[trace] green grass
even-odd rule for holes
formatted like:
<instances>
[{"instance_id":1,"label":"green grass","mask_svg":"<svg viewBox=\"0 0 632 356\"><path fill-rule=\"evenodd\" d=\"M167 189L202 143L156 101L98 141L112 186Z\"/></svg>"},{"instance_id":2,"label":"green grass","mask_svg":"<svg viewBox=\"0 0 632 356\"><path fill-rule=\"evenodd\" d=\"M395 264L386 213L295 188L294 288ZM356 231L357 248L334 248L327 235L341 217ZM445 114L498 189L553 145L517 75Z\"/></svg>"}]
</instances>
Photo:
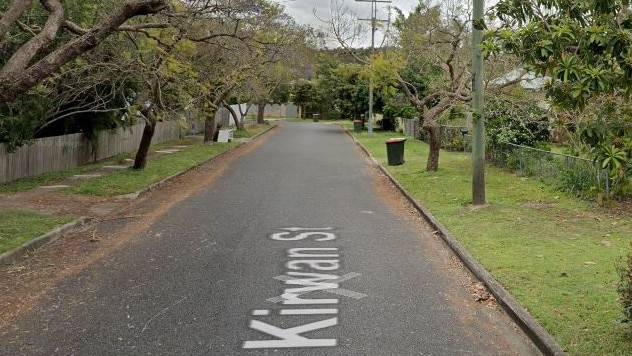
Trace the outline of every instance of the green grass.
<instances>
[{"instance_id":1,"label":"green grass","mask_svg":"<svg viewBox=\"0 0 632 356\"><path fill-rule=\"evenodd\" d=\"M0 184L0 194L5 193L13 193L23 191L44 185L51 185L73 175L82 174L96 169L104 165L113 165L117 163L121 160L132 156L131 152L130 154L122 154L97 163L66 170L46 173L32 177L24 178L11 182L3 184Z\"/></svg>"},{"instance_id":2,"label":"green grass","mask_svg":"<svg viewBox=\"0 0 632 356\"><path fill-rule=\"evenodd\" d=\"M0 254L17 247L32 239L43 235L53 229L72 221L76 218L72 216L56 216L13 210L8 211L0 211Z\"/></svg>"},{"instance_id":3,"label":"green grass","mask_svg":"<svg viewBox=\"0 0 632 356\"><path fill-rule=\"evenodd\" d=\"M176 153L155 157L148 162L146 169L138 171L131 169L113 172L103 176L86 181L67 189L68 193L104 196L113 196L135 192L151 184L181 171L199 164L238 145L238 142L220 143L211 145L191 144L194 140L187 138L181 140L174 141L152 146L152 151L176 145L188 144L192 145ZM55 228L74 220L74 216L58 216L38 214L13 210L7 211L0 210L0 253L13 249L34 238L38 237ZM115 164L126 158L132 157L135 153L131 152L114 157L96 164L88 165L69 170L49 173L34 177L22 179L11 183L0 186L0 193L18 192L46 184L52 184L72 175L89 172L99 168L104 165ZM271 126L265 125L251 125L244 131L235 131L235 137L248 138L264 131Z\"/></svg>"},{"instance_id":4,"label":"green grass","mask_svg":"<svg viewBox=\"0 0 632 356\"><path fill-rule=\"evenodd\" d=\"M126 169L88 180L65 190L70 193L100 196L114 196L132 193L179 172L199 164L226 151L231 149L238 145L238 140L226 143L216 143L212 145L198 144L187 147L174 154L162 155L151 159L143 170ZM266 130L271 126L265 125L252 125L245 130L234 132L234 138L248 138ZM177 145L178 143L171 142L169 146Z\"/></svg>"},{"instance_id":5,"label":"green grass","mask_svg":"<svg viewBox=\"0 0 632 356\"><path fill-rule=\"evenodd\" d=\"M629 218L613 215L602 209L559 192L535 179L526 179L492 167L486 168L486 193L488 205L480 208L471 207L471 160L469 154L441 152L439 172L424 172L428 150L427 144L409 139L406 143L405 156L406 164L399 166L387 166L385 142L386 137L402 135L375 133L370 137L364 132L356 136L378 161L386 167L413 197L432 212L470 252L547 329L570 355L632 355L632 338L627 328L618 322L622 316L616 291L618 278L614 266L617 259L627 254L632 235L632 223Z\"/></svg>"},{"instance_id":6,"label":"green grass","mask_svg":"<svg viewBox=\"0 0 632 356\"><path fill-rule=\"evenodd\" d=\"M218 143L211 145L198 144L186 148L174 154L164 155L151 159L147 164L146 168L142 170L135 170L130 168L108 174L97 178L93 178L77 185L66 189L66 191L75 194L83 194L101 196L116 196L135 192L141 189L181 171L199 164L215 156L236 146L238 144L235 141L227 143Z\"/></svg>"}]
</instances>

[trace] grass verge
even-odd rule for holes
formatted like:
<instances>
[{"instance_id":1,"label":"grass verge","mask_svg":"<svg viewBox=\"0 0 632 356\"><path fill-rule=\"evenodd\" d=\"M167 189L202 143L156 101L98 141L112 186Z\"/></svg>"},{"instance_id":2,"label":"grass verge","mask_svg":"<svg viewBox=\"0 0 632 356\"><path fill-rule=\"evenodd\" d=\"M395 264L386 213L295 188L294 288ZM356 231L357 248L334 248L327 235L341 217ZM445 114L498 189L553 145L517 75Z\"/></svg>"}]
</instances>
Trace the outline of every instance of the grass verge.
<instances>
[{"instance_id":1,"label":"grass verge","mask_svg":"<svg viewBox=\"0 0 632 356\"><path fill-rule=\"evenodd\" d=\"M185 148L174 154L164 155L151 159L147 164L146 168L141 170L136 170L129 168L99 177L90 179L75 186L66 189L67 192L75 194L82 194L100 196L114 196L132 193L179 172L199 164L215 156L236 146L236 141L225 143L217 143L212 145L198 144Z\"/></svg>"},{"instance_id":2,"label":"grass verge","mask_svg":"<svg viewBox=\"0 0 632 356\"><path fill-rule=\"evenodd\" d=\"M77 217L71 216L56 216L13 210L7 211L0 211L0 254L17 247L32 239L43 235L53 229L72 221Z\"/></svg>"},{"instance_id":3,"label":"grass verge","mask_svg":"<svg viewBox=\"0 0 632 356\"><path fill-rule=\"evenodd\" d=\"M117 196L136 192L152 184L177 173L197 165L237 146L239 141L235 140L227 143L216 143L212 145L202 144L196 144L182 149L174 154L162 155L151 159L144 170L126 169L88 180L77 185L66 189L67 192L75 194L83 194L99 196ZM249 127L244 131L235 131L235 138L246 138L251 137L268 129L269 125L254 125ZM171 142L170 145L178 145L178 142Z\"/></svg>"},{"instance_id":4,"label":"grass verge","mask_svg":"<svg viewBox=\"0 0 632 356\"><path fill-rule=\"evenodd\" d=\"M103 196L113 196L135 192L153 183L161 180L188 168L192 167L237 146L239 142L233 142L210 145L198 144L192 145L174 154L155 157L148 162L146 169L139 171L128 169L118 171L86 181L67 189L69 193ZM0 253L13 249L34 238L41 236L51 230L74 220L75 216L55 216L12 210L0 211ZM7 193L23 191L42 185L53 184L73 175L93 171L105 165L115 164L126 158L133 157L134 153L125 153L95 164L88 165L69 170L48 173L36 177L26 178L4 185L0 185L0 193ZM235 138L247 138L252 137L270 128L268 125L249 125L245 131L235 131ZM152 146L151 150L158 150L180 144L190 144L192 140L186 139L174 141Z\"/></svg>"},{"instance_id":5,"label":"grass verge","mask_svg":"<svg viewBox=\"0 0 632 356\"><path fill-rule=\"evenodd\" d=\"M441 151L439 172L424 172L428 150L427 144L409 138L405 145L405 164L400 166L387 166L385 139L398 135L378 133L369 137L365 132L354 135L380 163L385 166L410 194L433 213L467 249L551 334L570 355L632 355L632 339L628 328L619 322L622 316L616 291L618 278L614 266L617 259L627 254L632 234L632 223L629 218L617 215L559 192L535 179L528 179L488 166L486 170L487 205L479 208L471 206L471 159L468 154Z\"/></svg>"}]
</instances>

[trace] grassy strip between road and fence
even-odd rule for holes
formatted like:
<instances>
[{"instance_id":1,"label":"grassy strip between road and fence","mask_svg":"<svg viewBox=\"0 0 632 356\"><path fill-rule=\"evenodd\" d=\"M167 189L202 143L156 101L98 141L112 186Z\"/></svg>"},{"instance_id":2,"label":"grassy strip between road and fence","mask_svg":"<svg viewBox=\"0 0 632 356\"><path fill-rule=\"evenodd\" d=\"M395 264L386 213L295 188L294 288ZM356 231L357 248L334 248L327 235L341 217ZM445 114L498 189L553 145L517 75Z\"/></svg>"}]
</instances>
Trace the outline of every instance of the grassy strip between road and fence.
<instances>
[{"instance_id":1,"label":"grassy strip between road and fence","mask_svg":"<svg viewBox=\"0 0 632 356\"><path fill-rule=\"evenodd\" d=\"M629 326L620 322L623 316L616 291L618 279L614 263L628 253L632 236L632 222L629 218L615 214L560 192L536 179L529 179L492 167L486 167L486 195L488 204L481 207L472 206L472 167L470 154L441 151L439 172L425 172L428 147L425 143L409 138L405 144L405 164L398 166L388 166L385 140L398 135L375 132L370 136L364 131L354 135L379 163L383 165L417 201L428 209L453 235L549 332L570 355L632 355L632 337ZM346 129L351 130L349 122L343 122Z\"/></svg>"},{"instance_id":2,"label":"grassy strip between road and fence","mask_svg":"<svg viewBox=\"0 0 632 356\"><path fill-rule=\"evenodd\" d=\"M168 142L150 147L152 151L177 145L190 145L175 153L155 157L149 160L144 170L134 170L130 168L112 172L102 176L84 181L63 191L73 194L85 194L101 196L113 196L135 192L175 174L199 164L235 147L239 144L238 139L252 137L270 128L268 125L249 125L245 131L235 131L234 138L232 142L209 145L200 143L192 144L190 138ZM73 216L56 216L20 211L0 211L0 254L44 234L75 219ZM27 190L42 185L51 185L73 175L93 171L105 165L114 164L126 158L133 157L133 153L126 153L98 163L69 170L49 173L40 176L22 179L8 184L0 185L0 193L11 193Z\"/></svg>"},{"instance_id":3,"label":"grassy strip between road and fence","mask_svg":"<svg viewBox=\"0 0 632 356\"><path fill-rule=\"evenodd\" d=\"M210 145L200 144L196 144L182 149L178 152L173 154L167 154L151 159L143 170L136 170L129 168L98 177L87 180L77 185L66 189L67 192L74 194L82 194L100 196L114 196L127 194L136 192L150 185L170 176L187 169L193 167L238 145L234 140L230 142ZM184 142L172 142L173 145L178 145Z\"/></svg>"}]
</instances>

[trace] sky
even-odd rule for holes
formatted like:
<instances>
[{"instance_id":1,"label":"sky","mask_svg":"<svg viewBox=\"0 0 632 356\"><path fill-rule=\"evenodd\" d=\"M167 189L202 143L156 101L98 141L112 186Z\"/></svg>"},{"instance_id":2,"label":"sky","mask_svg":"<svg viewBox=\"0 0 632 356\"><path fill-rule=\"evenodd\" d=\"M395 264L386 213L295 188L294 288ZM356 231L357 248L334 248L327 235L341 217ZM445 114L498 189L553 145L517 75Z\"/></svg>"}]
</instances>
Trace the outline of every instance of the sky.
<instances>
[{"instance_id":1,"label":"sky","mask_svg":"<svg viewBox=\"0 0 632 356\"><path fill-rule=\"evenodd\" d=\"M286 12L296 20L298 24L306 25L310 25L315 28L324 28L322 22L317 19L314 12L322 19L327 19L331 17L330 0L276 0L276 2L285 6ZM389 3L377 3L377 19L388 19L388 6L396 7L407 13L420 1L417 0L393 0ZM371 16L371 3L352 0L339 0L360 18L369 19ZM370 46L370 33L367 29L366 39L359 45L366 46ZM376 33L376 47L381 41L381 34L379 30Z\"/></svg>"}]
</instances>

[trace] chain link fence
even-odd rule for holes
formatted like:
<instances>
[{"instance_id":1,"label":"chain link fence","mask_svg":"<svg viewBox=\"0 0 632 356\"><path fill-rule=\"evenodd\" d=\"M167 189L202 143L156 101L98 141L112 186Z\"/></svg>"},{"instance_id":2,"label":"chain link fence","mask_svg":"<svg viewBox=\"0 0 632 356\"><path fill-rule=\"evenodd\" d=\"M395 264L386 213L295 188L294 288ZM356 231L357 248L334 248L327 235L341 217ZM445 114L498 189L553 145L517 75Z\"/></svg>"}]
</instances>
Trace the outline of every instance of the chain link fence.
<instances>
[{"instance_id":1,"label":"chain link fence","mask_svg":"<svg viewBox=\"0 0 632 356\"><path fill-rule=\"evenodd\" d=\"M487 147L487 157L494 165L513 171L522 176L529 177L538 177L548 184L553 184L558 188L579 195L586 196L595 189L605 192L608 197L610 188L607 171L600 169L592 160L514 144L507 143L494 147Z\"/></svg>"},{"instance_id":2,"label":"chain link fence","mask_svg":"<svg viewBox=\"0 0 632 356\"><path fill-rule=\"evenodd\" d=\"M585 197L593 196L597 192L604 192L606 197L610 195L610 182L607 171L600 169L598 164L589 159L508 143L486 148L486 157L489 162L499 167L515 172L520 176L529 177L537 177L546 183L554 186L559 189ZM468 128L463 126L450 126L442 125L440 129L441 135L441 148L450 151L472 152L472 136ZM419 139L428 142L427 132L419 127L418 121L406 120L409 127L405 127L405 133L419 133Z\"/></svg>"}]
</instances>

